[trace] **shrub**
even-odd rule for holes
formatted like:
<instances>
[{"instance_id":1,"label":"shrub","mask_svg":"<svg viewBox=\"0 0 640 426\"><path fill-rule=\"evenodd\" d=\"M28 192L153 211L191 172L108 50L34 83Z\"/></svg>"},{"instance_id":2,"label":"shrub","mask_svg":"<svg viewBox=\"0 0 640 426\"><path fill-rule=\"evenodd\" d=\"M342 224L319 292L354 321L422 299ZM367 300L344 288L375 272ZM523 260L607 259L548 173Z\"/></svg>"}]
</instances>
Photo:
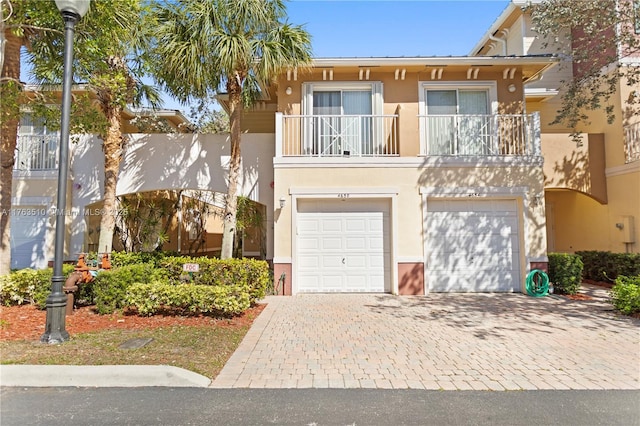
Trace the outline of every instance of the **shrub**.
<instances>
[{"instance_id":1,"label":"shrub","mask_svg":"<svg viewBox=\"0 0 640 426\"><path fill-rule=\"evenodd\" d=\"M46 308L46 300L52 289L52 281L53 272L52 268L37 270L27 268L25 269L14 271L7 275L0 277L0 301L4 306L19 305L27 303L34 304L41 309ZM73 265L64 264L63 267L63 276L66 278L73 270Z\"/></svg>"},{"instance_id":2,"label":"shrub","mask_svg":"<svg viewBox=\"0 0 640 426\"><path fill-rule=\"evenodd\" d=\"M571 254L555 253L549 253L549 279L554 285L554 291L561 294L577 294L581 283L583 264L580 256Z\"/></svg>"},{"instance_id":3,"label":"shrub","mask_svg":"<svg viewBox=\"0 0 640 426\"><path fill-rule=\"evenodd\" d=\"M636 253L614 253L602 251L580 251L575 253L580 256L584 264L583 278L596 281L614 281L619 275L628 276L626 277L640 275L640 254Z\"/></svg>"},{"instance_id":4,"label":"shrub","mask_svg":"<svg viewBox=\"0 0 640 426\"><path fill-rule=\"evenodd\" d=\"M148 283L136 283L130 286L126 293L126 303L134 308L142 315L152 315L164 309L168 309L194 313L216 313L230 315L242 313L250 306L250 296L247 288L224 286L215 286L184 284L174 285L165 280Z\"/></svg>"},{"instance_id":5,"label":"shrub","mask_svg":"<svg viewBox=\"0 0 640 426\"><path fill-rule=\"evenodd\" d=\"M197 258L182 256L179 257L166 257L160 262L160 266L167 272L170 281L176 284L188 281L196 285L231 287L247 287L250 299L252 303L263 298L271 281L268 264L264 261L249 259L230 259L224 260L201 257ZM184 263L198 263L200 272L194 273L192 277L183 272Z\"/></svg>"},{"instance_id":6,"label":"shrub","mask_svg":"<svg viewBox=\"0 0 640 426\"><path fill-rule=\"evenodd\" d=\"M615 284L611 290L612 302L616 309L622 313L628 315L640 313L640 274L633 277L628 277L621 275L616 279Z\"/></svg>"},{"instance_id":7,"label":"shrub","mask_svg":"<svg viewBox=\"0 0 640 426\"><path fill-rule=\"evenodd\" d=\"M113 268L138 264L153 264L156 268L164 258L171 255L170 253L162 252L114 252L111 253L111 263Z\"/></svg>"},{"instance_id":8,"label":"shrub","mask_svg":"<svg viewBox=\"0 0 640 426\"><path fill-rule=\"evenodd\" d=\"M146 283L166 277L166 272L161 269L157 269L153 264L134 264L120 267L109 271L102 271L98 273L93 284L93 293L97 311L102 314L110 313L125 306L125 297L127 289L134 283Z\"/></svg>"}]
</instances>

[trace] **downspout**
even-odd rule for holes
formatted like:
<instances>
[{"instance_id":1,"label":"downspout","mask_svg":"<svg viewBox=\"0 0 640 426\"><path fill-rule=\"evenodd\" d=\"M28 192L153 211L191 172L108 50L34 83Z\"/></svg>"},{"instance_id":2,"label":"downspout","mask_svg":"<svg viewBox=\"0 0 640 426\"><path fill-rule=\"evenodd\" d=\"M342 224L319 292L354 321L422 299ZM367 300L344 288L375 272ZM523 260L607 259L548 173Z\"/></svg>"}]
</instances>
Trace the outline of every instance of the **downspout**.
<instances>
[{"instance_id":1,"label":"downspout","mask_svg":"<svg viewBox=\"0 0 640 426\"><path fill-rule=\"evenodd\" d=\"M182 243L181 238L183 221L182 212L183 200L182 195L182 191L179 192L178 209L178 224L177 229L178 227L177 242L177 252L181 254L181 245Z\"/></svg>"},{"instance_id":2,"label":"downspout","mask_svg":"<svg viewBox=\"0 0 640 426\"><path fill-rule=\"evenodd\" d=\"M507 44L506 37L508 36L509 30L507 29L497 30L493 35L489 35L488 38L493 41L500 43L502 46L502 56L507 56ZM504 38L499 38L494 35L498 33L498 32L502 33Z\"/></svg>"}]
</instances>

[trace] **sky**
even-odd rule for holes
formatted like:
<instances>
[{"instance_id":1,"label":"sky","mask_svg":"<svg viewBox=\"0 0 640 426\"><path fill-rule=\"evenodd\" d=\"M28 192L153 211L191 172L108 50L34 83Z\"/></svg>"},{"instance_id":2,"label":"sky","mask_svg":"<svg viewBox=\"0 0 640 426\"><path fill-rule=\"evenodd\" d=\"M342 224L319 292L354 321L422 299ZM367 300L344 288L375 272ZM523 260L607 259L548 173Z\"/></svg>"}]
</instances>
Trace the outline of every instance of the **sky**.
<instances>
[{"instance_id":1,"label":"sky","mask_svg":"<svg viewBox=\"0 0 640 426\"><path fill-rule=\"evenodd\" d=\"M302 25L312 35L313 57L366 57L435 56L466 56L507 6L508 0L394 0L289 0L286 4L290 24ZM165 109L187 109L166 97Z\"/></svg>"},{"instance_id":2,"label":"sky","mask_svg":"<svg viewBox=\"0 0 640 426\"><path fill-rule=\"evenodd\" d=\"M430 56L467 55L510 2L503 0L468 0L464 1L408 0L385 1L365 0L291 0L286 3L290 23L303 24L312 37L313 52L315 57Z\"/></svg>"}]
</instances>

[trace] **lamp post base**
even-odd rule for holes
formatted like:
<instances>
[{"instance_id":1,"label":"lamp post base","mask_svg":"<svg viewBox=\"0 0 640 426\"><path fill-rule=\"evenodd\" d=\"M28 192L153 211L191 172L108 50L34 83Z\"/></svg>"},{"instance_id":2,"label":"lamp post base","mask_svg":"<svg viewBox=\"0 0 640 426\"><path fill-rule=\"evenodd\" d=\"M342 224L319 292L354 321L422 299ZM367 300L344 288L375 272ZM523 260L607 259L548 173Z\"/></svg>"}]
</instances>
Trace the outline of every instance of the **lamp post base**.
<instances>
[{"instance_id":1,"label":"lamp post base","mask_svg":"<svg viewBox=\"0 0 640 426\"><path fill-rule=\"evenodd\" d=\"M56 289L61 286L61 280L64 280L64 277L53 277L52 281L54 282L54 292L49 295L46 301L46 320L45 333L41 336L40 341L44 343L57 344L69 340L69 334L65 329L65 319L67 299L66 295L63 293L55 290Z\"/></svg>"}]
</instances>

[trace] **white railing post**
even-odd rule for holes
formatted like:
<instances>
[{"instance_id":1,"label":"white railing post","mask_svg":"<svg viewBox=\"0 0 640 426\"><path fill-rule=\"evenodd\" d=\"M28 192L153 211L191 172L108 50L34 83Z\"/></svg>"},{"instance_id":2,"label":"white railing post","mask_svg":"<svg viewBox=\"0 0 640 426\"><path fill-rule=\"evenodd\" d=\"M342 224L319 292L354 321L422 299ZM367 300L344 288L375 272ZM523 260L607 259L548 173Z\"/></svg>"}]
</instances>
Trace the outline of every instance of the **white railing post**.
<instances>
[{"instance_id":1,"label":"white railing post","mask_svg":"<svg viewBox=\"0 0 640 426\"><path fill-rule=\"evenodd\" d=\"M284 135L283 132L284 117L282 112L276 112L275 117L275 154L278 158L283 156Z\"/></svg>"},{"instance_id":2,"label":"white railing post","mask_svg":"<svg viewBox=\"0 0 640 426\"><path fill-rule=\"evenodd\" d=\"M539 112L535 112L531 114L531 133L530 131L531 139L529 142L532 149L532 154L535 156L541 156L541 133L540 116Z\"/></svg>"}]
</instances>

